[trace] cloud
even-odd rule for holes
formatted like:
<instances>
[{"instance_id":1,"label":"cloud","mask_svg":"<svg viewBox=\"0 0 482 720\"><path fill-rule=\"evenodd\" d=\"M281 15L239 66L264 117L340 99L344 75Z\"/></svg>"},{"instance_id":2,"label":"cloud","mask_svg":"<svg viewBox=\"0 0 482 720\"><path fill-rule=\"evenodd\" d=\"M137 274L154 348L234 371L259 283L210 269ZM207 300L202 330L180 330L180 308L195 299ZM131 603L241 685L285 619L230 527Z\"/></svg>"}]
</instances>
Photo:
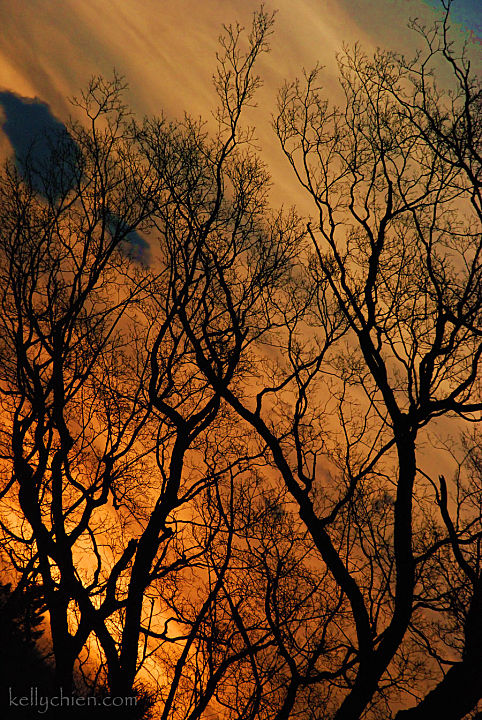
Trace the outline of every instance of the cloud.
<instances>
[{"instance_id":1,"label":"cloud","mask_svg":"<svg viewBox=\"0 0 482 720\"><path fill-rule=\"evenodd\" d=\"M78 171L78 150L65 125L54 116L48 104L37 98L26 98L9 91L0 91L0 106L4 117L2 128L10 143L18 170L28 179L38 194L55 198L74 187ZM124 250L137 261L147 262L149 255L149 245L137 232L133 231L125 235ZM122 220L112 214L109 221L109 228L112 233L126 231Z\"/></svg>"},{"instance_id":2,"label":"cloud","mask_svg":"<svg viewBox=\"0 0 482 720\"><path fill-rule=\"evenodd\" d=\"M2 129L9 141L13 151L17 167L22 174L28 177L36 191L44 195L50 194L55 197L69 190L74 183L77 149L64 124L53 115L48 104L36 98L26 98L9 91L0 91L0 106L3 110L4 120Z\"/></svg>"},{"instance_id":3,"label":"cloud","mask_svg":"<svg viewBox=\"0 0 482 720\"><path fill-rule=\"evenodd\" d=\"M51 112L48 104L36 98L25 98L9 91L2 91L0 95L0 103L6 116L3 125L3 129L10 141L15 152L19 156L24 156L28 153L33 142L37 142L39 151L45 153L47 148L46 143L46 135L66 133L65 125L55 118Z\"/></svg>"},{"instance_id":4,"label":"cloud","mask_svg":"<svg viewBox=\"0 0 482 720\"><path fill-rule=\"evenodd\" d=\"M481 13L480 0L459 0L451 5L451 14L452 24L456 23L460 25L462 29L468 31L474 41L482 43L482 17ZM423 0L429 5L436 8L440 13L442 9L440 0Z\"/></svg>"},{"instance_id":5,"label":"cloud","mask_svg":"<svg viewBox=\"0 0 482 720\"><path fill-rule=\"evenodd\" d=\"M108 225L109 231L114 237L117 234L124 235L124 239L121 245L121 250L132 259L143 264L148 265L151 259L150 246L148 242L136 231L126 232L128 227L123 219L112 213L109 219Z\"/></svg>"},{"instance_id":6,"label":"cloud","mask_svg":"<svg viewBox=\"0 0 482 720\"><path fill-rule=\"evenodd\" d=\"M113 67L126 77L130 87L127 102L138 115L166 112L168 118L182 117L184 111L209 120L217 101L211 82L222 24L239 21L248 27L253 12L260 7L260 0L202 0L167 0L161 3L157 0L65 0L61 3L50 0L31 0L27 3L0 3L0 23L4 29L0 53L0 83L12 91L36 95L47 101L56 116L65 119L76 108L70 108L64 98L78 93L92 75L111 76ZM276 180L271 197L274 204L296 202L303 211L306 201L289 171L271 127L271 114L276 111L276 94L283 81L300 75L303 67L311 69L317 61L326 67L321 79L325 96L336 103L341 97L334 54L345 42L351 45L358 40L368 53L377 45L412 54L420 40L407 27L408 18L417 16L430 25L441 12L441 0L266 0L266 10L277 10L271 53L261 58L257 69L266 84L257 95L258 108L247 113L246 122L255 127L262 154ZM473 17L469 10L480 0L457 0L452 7L455 21L460 22L461 13Z\"/></svg>"}]
</instances>

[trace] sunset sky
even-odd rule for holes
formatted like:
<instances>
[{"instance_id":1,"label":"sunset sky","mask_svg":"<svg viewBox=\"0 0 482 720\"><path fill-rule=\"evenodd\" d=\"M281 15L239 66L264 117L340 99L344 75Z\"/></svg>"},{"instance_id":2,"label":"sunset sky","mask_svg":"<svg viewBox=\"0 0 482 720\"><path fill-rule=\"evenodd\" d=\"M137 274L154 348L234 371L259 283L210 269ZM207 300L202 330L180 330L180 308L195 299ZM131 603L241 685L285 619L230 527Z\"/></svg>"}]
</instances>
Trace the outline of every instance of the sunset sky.
<instances>
[{"instance_id":1,"label":"sunset sky","mask_svg":"<svg viewBox=\"0 0 482 720\"><path fill-rule=\"evenodd\" d=\"M214 68L218 37L224 24L238 22L249 26L252 13L260 6L257 0L176 0L62 0L24 0L20 2L0 0L0 122L3 127L0 148L5 155L18 142L27 142L51 115L64 121L72 110L67 98L79 92L94 73L110 77L113 69L126 77L130 87L128 99L136 113L141 115L165 112L170 119L185 112L209 118L216 101L211 79ZM258 96L258 108L249 119L255 124L263 155L274 175L276 200L290 203L293 187L270 126L277 90L285 79L292 79L318 62L326 66L322 81L330 97L337 96L334 55L346 43L360 42L367 50L380 46L410 53L415 46L416 37L406 26L410 17L418 17L430 24L440 12L440 0L268 0L264 7L277 13L270 54L261 58L258 70L265 84ZM468 38L473 54L478 55L482 34L478 0L454 0L453 22L460 34Z\"/></svg>"},{"instance_id":2,"label":"sunset sky","mask_svg":"<svg viewBox=\"0 0 482 720\"><path fill-rule=\"evenodd\" d=\"M163 718L383 718L439 706L444 717L449 695L454 720L481 704L480 442L475 423L480 412L480 215L477 144L481 128L474 118L479 98L470 68L480 70L482 39L481 0L0 0L0 609L40 598L31 617L45 623L46 687L155 700ZM357 44L371 57L377 48L401 54L376 56L372 63L354 52L339 83L337 55ZM212 82L223 32L234 41L219 62L222 111ZM277 97L284 84L320 66L308 93L300 83ZM125 123L115 81L126 78L125 102L140 124ZM26 619L18 645L36 651ZM451 2L449 39L437 26ZM237 23L254 37L244 45L230 28ZM262 53L264 33L275 15L269 53ZM84 112L71 100L86 90ZM162 115L174 125L141 120ZM270 170L271 186L255 152ZM250 106L250 89L263 82ZM217 130L211 145L202 133ZM8 620L16 633L20 614Z\"/></svg>"}]
</instances>

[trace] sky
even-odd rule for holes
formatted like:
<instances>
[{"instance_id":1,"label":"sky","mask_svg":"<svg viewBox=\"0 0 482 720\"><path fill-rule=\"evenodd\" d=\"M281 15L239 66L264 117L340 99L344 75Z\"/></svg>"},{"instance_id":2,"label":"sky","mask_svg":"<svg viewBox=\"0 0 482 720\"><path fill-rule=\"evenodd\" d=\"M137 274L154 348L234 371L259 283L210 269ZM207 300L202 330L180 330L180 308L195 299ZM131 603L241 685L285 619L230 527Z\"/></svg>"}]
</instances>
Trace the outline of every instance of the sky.
<instances>
[{"instance_id":1,"label":"sky","mask_svg":"<svg viewBox=\"0 0 482 720\"><path fill-rule=\"evenodd\" d=\"M51 119L65 121L72 111L68 98L78 93L93 75L111 76L113 69L125 76L130 86L128 101L138 115L164 113L170 118L182 116L184 112L209 118L216 101L211 79L214 70L217 41L223 25L236 22L249 26L252 14L259 6L258 0L64 0L0 0L0 154L4 155L27 144L37 129L40 135ZM335 97L337 90L335 56L344 43L360 42L368 51L379 46L412 53L415 36L406 27L409 18L417 16L430 24L440 12L440 0L266 0L265 9L276 11L276 22L269 55L263 57L257 67L265 83L258 96L258 107L249 121L256 123L259 142L265 159L272 170L280 202L286 202L292 195L294 187L270 125L277 90L285 79L292 79L318 62L325 66L323 83L328 96ZM474 50L479 51L482 32L477 0L453 0L453 22L458 31L469 38Z\"/></svg>"},{"instance_id":2,"label":"sky","mask_svg":"<svg viewBox=\"0 0 482 720\"><path fill-rule=\"evenodd\" d=\"M127 79L129 86L128 102L138 115L164 113L170 118L181 117L185 111L208 119L217 102L211 81L219 35L223 25L238 21L249 27L252 14L261 4L255 0L0 0L0 156L25 152L34 136L45 136L44 129L61 127L73 110L67 100L88 84L89 77L99 74L110 77L114 68ZM260 148L273 176L275 202L296 203L303 209L303 199L282 155L270 124L278 89L286 79L293 79L317 63L325 66L323 82L328 97L336 98L337 88L335 55L344 45L359 42L368 52L379 46L412 55L416 46L416 37L407 27L408 19L418 17L430 25L440 14L440 0L266 0L265 9L277 12L270 54L261 57L258 70L264 81L252 119L256 124ZM469 40L472 54L480 56L482 34L480 0L454 0L453 21L457 35ZM44 152L40 139L37 152Z\"/></svg>"}]
</instances>

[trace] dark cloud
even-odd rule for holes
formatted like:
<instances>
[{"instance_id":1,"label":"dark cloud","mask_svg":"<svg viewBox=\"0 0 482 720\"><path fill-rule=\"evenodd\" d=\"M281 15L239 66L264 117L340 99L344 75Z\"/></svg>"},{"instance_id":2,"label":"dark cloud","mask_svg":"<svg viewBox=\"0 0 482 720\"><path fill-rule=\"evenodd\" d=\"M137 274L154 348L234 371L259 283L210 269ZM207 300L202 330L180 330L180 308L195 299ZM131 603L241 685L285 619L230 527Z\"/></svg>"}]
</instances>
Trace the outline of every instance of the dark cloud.
<instances>
[{"instance_id":1,"label":"dark cloud","mask_svg":"<svg viewBox=\"0 0 482 720\"><path fill-rule=\"evenodd\" d=\"M78 157L78 150L65 125L53 115L48 104L36 98L26 98L9 91L0 91L0 106L3 110L4 120L2 128L12 147L17 167L22 174L27 177L36 191L45 196L56 198L68 191L73 187L79 172ZM149 253L149 245L136 231L127 234L125 243L126 251L139 261L147 261ZM112 214L109 225L111 232L126 232L121 219Z\"/></svg>"},{"instance_id":2,"label":"dark cloud","mask_svg":"<svg viewBox=\"0 0 482 720\"><path fill-rule=\"evenodd\" d=\"M48 136L68 135L65 125L53 116L48 105L36 98L34 99L21 97L10 91L2 91L0 95L0 103L6 116L3 125L3 130L9 139L15 153L19 158L25 158L33 148L39 161L46 160L49 149Z\"/></svg>"},{"instance_id":3,"label":"dark cloud","mask_svg":"<svg viewBox=\"0 0 482 720\"><path fill-rule=\"evenodd\" d=\"M462 26L471 35L474 40L482 42L482 17L480 0L459 0L451 5L451 19ZM427 4L437 9L441 12L443 9L440 0L424 0Z\"/></svg>"},{"instance_id":4,"label":"dark cloud","mask_svg":"<svg viewBox=\"0 0 482 720\"><path fill-rule=\"evenodd\" d=\"M21 173L29 178L36 191L44 195L57 196L67 191L72 187L75 180L78 153L76 145L70 136L65 125L52 114L48 105L37 98L26 98L9 91L2 91L0 95L0 106L3 110L4 120L2 129L9 140L13 150L16 164Z\"/></svg>"},{"instance_id":5,"label":"dark cloud","mask_svg":"<svg viewBox=\"0 0 482 720\"><path fill-rule=\"evenodd\" d=\"M123 243L124 252L135 260L141 263L149 263L150 255L150 247L147 241L135 231L127 232L128 227L124 221L116 215L112 214L109 220L109 231L113 236L126 234Z\"/></svg>"}]
</instances>

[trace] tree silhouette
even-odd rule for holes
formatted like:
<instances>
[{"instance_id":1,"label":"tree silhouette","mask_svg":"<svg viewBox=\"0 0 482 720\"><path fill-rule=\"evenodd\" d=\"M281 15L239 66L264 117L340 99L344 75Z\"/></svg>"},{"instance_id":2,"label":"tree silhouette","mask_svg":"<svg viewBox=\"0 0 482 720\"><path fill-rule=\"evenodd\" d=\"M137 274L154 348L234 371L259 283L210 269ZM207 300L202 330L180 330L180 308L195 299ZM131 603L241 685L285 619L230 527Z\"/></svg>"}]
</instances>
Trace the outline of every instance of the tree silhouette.
<instances>
[{"instance_id":1,"label":"tree silhouette","mask_svg":"<svg viewBox=\"0 0 482 720\"><path fill-rule=\"evenodd\" d=\"M27 687L35 685L42 687L46 692L53 688L53 672L46 659L39 649L37 642L42 635L41 623L42 619L42 605L41 594L37 588L31 586L24 591L12 592L10 584L1 585L0 592L1 601L0 612L1 623L0 628L2 647L9 651L2 653L1 669L2 687L6 688L11 687L15 694ZM2 703L7 698L5 694Z\"/></svg>"},{"instance_id":2,"label":"tree silhouette","mask_svg":"<svg viewBox=\"0 0 482 720\"><path fill-rule=\"evenodd\" d=\"M279 642L291 672L287 693L276 718L286 718L297 709L298 694L317 684L330 686L331 696L326 712L337 718L357 718L369 708L375 710L399 691L413 692L414 684L430 678L430 668L421 667L420 639L427 654L451 669L414 713L434 712L461 718L480 698L479 616L480 572L477 547L480 540L480 508L464 509L457 486L449 502L446 481L434 481L417 446L427 436L428 426L441 418L474 421L481 407L478 389L480 358L480 166L475 167L480 136L480 91L463 53L459 59L447 38L448 9L445 20L431 31L421 29L429 50L410 64L394 53L378 51L370 60L357 47L338 59L345 106L332 108L320 95L317 70L281 90L276 128L283 149L302 187L313 200L316 220L307 225L312 247L304 275L298 270L298 289L275 289L266 314L271 320L257 340L280 350L280 359L271 364L269 385L253 373L250 395L217 372L215 351L209 344L210 311L194 324L185 313L181 320L202 371L235 412L258 434L293 501L317 551L338 606L332 611L328 605L306 665ZM227 337L237 338L240 362L249 355L252 307L220 263L204 271L219 288L219 303L230 310ZM428 614L435 613L442 623L466 623L461 665L448 653L437 654L437 629L428 630ZM440 54L453 71L453 86L444 95L431 76L430 65ZM456 587L467 586L464 611L456 612L447 599ZM452 568L433 594L429 587L441 561ZM332 482L316 470L322 458L332 466ZM464 701L453 691L463 675ZM430 506L436 503L440 512L435 517ZM283 332L267 332L284 325Z\"/></svg>"},{"instance_id":3,"label":"tree silhouette","mask_svg":"<svg viewBox=\"0 0 482 720\"><path fill-rule=\"evenodd\" d=\"M274 126L288 163L313 204L313 217L306 223L293 210L271 211L268 200L270 179L241 120L260 83L254 65L267 46L274 18L260 10L246 38L239 26L224 28L214 81L219 99L215 132L190 117L171 123L163 117L135 121L123 103L123 81L95 79L78 102L89 125L70 124L68 141L53 142L52 163L27 167L22 176L8 163L1 178L1 359L3 508L1 551L21 588L34 587L49 615L57 686L72 690L76 675L95 663L98 686L117 696L150 696L141 683L150 675L161 720L208 718L267 720L292 718L433 717L461 718L477 711L482 666L480 441L470 429L480 414L481 301L480 188L480 90L465 54L450 43L448 4L444 18L431 29L412 23L425 45L413 61L381 49L368 58L358 46L338 56L343 105L334 107L322 96L319 68L281 89Z\"/></svg>"},{"instance_id":4,"label":"tree silhouette","mask_svg":"<svg viewBox=\"0 0 482 720\"><path fill-rule=\"evenodd\" d=\"M2 549L21 584L39 583L48 612L57 685L68 693L74 688L75 666L83 666L93 644L112 695L132 694L140 668L156 653L172 674L164 702L164 717L174 713L181 689L186 712L196 718L211 700L229 669L268 644L265 633L253 644L239 641L244 632L238 616L237 632L219 648L207 632L215 603L221 615L220 592L226 594L225 577L231 554L233 521L223 504L221 485L226 483L231 498L233 479L252 472L247 458L257 458L241 435L238 446L246 449L240 459L227 444L232 423L178 332L178 313L215 300L194 279L211 243L239 243L245 254L254 253L254 237L265 241L265 254L252 285L281 261L270 249L287 254L278 233L294 244L293 220L278 218L275 231L262 225L266 176L254 157L241 154L237 147L250 139L239 130L239 116L260 82L252 71L257 55L265 50L272 19L259 12L242 53L240 28L228 29L217 80L221 103L217 136L208 139L202 126L188 119L176 125L156 119L137 126L122 101L123 81L95 78L77 103L87 119L87 127L71 123L68 144L52 139L50 162L25 167L22 176L10 162L2 175L2 408L7 422L2 435L5 513ZM150 265L132 249L132 239L150 231L158 235L160 254ZM211 341L220 348L219 365L231 380L242 375L235 360L222 352L222 319ZM188 695L191 670L204 655L205 668ZM188 588L197 569L196 593ZM67 166L69 183L58 180Z\"/></svg>"}]
</instances>

